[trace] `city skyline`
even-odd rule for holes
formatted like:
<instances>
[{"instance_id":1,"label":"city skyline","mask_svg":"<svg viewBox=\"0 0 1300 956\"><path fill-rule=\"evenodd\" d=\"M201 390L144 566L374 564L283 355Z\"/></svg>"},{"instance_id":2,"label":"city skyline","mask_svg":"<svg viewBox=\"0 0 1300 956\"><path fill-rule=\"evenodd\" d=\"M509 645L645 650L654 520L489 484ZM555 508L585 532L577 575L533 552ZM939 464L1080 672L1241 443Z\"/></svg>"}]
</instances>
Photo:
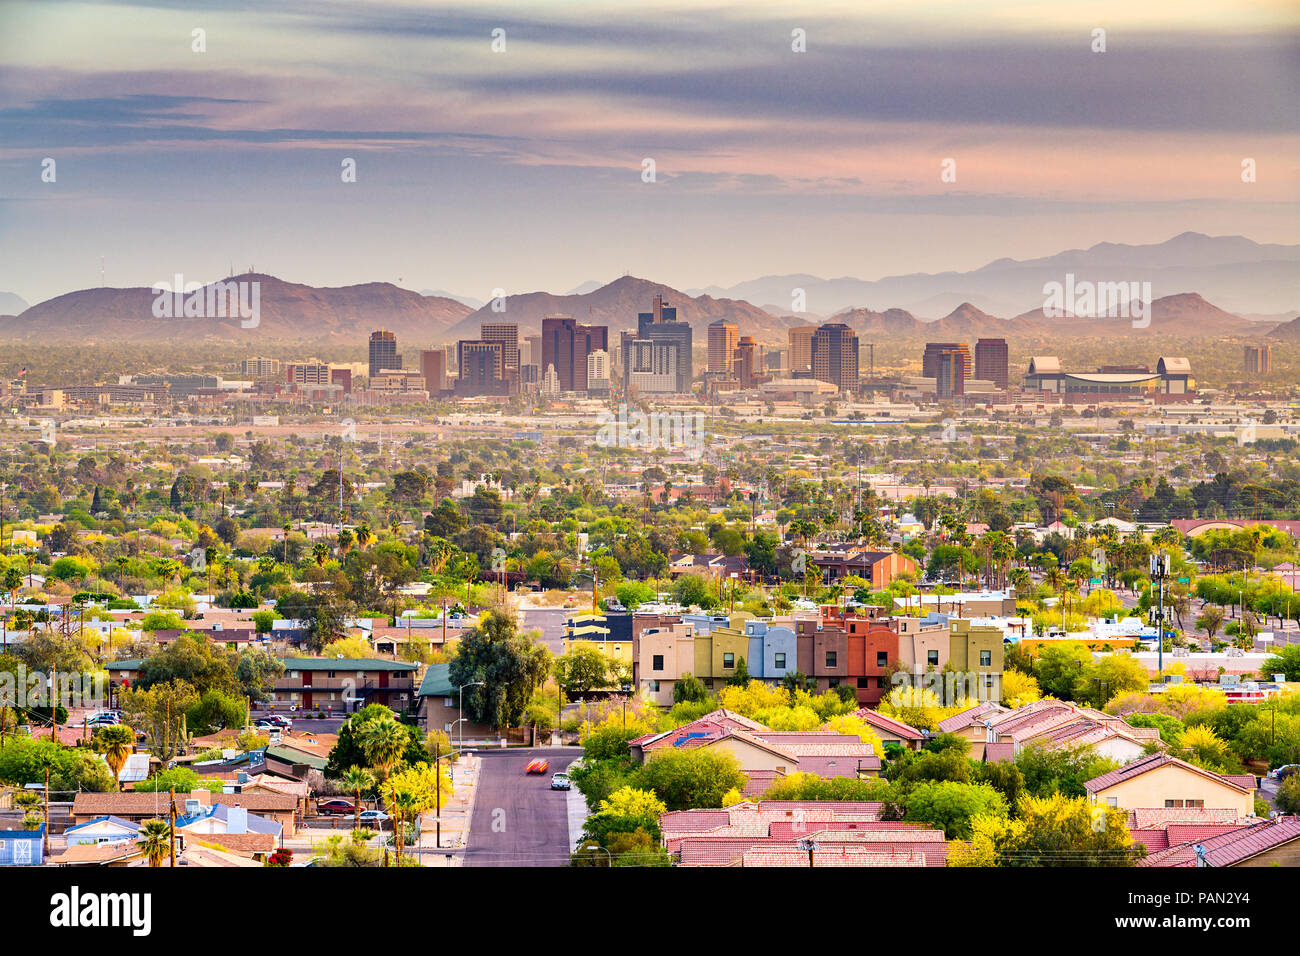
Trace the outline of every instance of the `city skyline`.
<instances>
[{"instance_id":1,"label":"city skyline","mask_svg":"<svg viewBox=\"0 0 1300 956\"><path fill-rule=\"evenodd\" d=\"M493 6L284 4L250 22L243 2L212 3L196 11L160 0L133 22L116 3L10 3L1 14L4 91L0 100L0 250L9 266L0 288L36 302L104 279L112 287L148 285L177 273L212 279L250 266L315 286L381 281L487 299L492 291L562 290L630 272L686 289L787 273L873 278L902 272L975 269L1001 256L1025 258L1100 242L1158 242L1185 231L1243 235L1260 242L1295 242L1298 204L1296 73L1289 60L1300 18L1286 3L1206 4L1189 14L1177 4L1060 4L1045 12L929 1L901 13L852 5L725 4L700 17L678 2L614 14L587 3L534 3L522 14ZM671 223L672 237L628 226L637 221ZM943 160L954 159L956 182L941 182ZM1241 182L1245 158L1256 163L1256 181ZM46 158L56 162L55 182L41 181ZM643 160L655 160L655 182L643 182ZM1093 52L1096 29L1105 30L1106 52ZM345 160L355 161L355 182L343 182ZM497 29L505 31L503 53L491 48Z\"/></svg>"}]
</instances>

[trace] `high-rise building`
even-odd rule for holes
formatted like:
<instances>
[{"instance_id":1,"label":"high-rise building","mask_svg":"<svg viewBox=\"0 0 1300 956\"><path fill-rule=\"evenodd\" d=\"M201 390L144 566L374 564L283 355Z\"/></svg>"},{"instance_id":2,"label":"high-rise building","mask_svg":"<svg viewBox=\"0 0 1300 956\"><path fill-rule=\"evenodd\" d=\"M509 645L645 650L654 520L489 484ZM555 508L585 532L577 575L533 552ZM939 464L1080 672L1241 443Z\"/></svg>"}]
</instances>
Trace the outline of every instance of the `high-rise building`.
<instances>
[{"instance_id":1,"label":"high-rise building","mask_svg":"<svg viewBox=\"0 0 1300 956\"><path fill-rule=\"evenodd\" d=\"M458 361L458 376L456 384L456 394L468 396L502 394L508 388L503 361L503 347L501 342L491 342L480 340L460 340L457 347Z\"/></svg>"},{"instance_id":2,"label":"high-rise building","mask_svg":"<svg viewBox=\"0 0 1300 956\"><path fill-rule=\"evenodd\" d=\"M611 384L609 353L601 348L590 353L587 358L587 389L590 394L609 395Z\"/></svg>"},{"instance_id":3,"label":"high-rise building","mask_svg":"<svg viewBox=\"0 0 1300 956\"><path fill-rule=\"evenodd\" d=\"M936 398L941 399L950 399L963 396L965 392L965 375L962 351L956 347L938 350L934 355L936 388Z\"/></svg>"},{"instance_id":4,"label":"high-rise building","mask_svg":"<svg viewBox=\"0 0 1300 956\"><path fill-rule=\"evenodd\" d=\"M1262 377L1271 373L1271 345L1266 344L1262 345L1246 345L1244 351L1244 368L1247 375Z\"/></svg>"},{"instance_id":5,"label":"high-rise building","mask_svg":"<svg viewBox=\"0 0 1300 956\"><path fill-rule=\"evenodd\" d=\"M970 348L968 343L947 342L928 342L925 347L922 363L922 375L929 378L937 376L937 355L944 350L955 349L960 353L963 366L963 378L969 380L972 376L973 366Z\"/></svg>"},{"instance_id":6,"label":"high-rise building","mask_svg":"<svg viewBox=\"0 0 1300 956\"><path fill-rule=\"evenodd\" d=\"M998 389L1008 388L1008 347L1005 338L981 338L976 342L974 361L974 378L993 382Z\"/></svg>"},{"instance_id":7,"label":"high-rise building","mask_svg":"<svg viewBox=\"0 0 1300 956\"><path fill-rule=\"evenodd\" d=\"M386 330L378 330L371 333L369 340L369 378L375 379L383 369L402 369L401 357L398 353L395 334Z\"/></svg>"},{"instance_id":8,"label":"high-rise building","mask_svg":"<svg viewBox=\"0 0 1300 956\"><path fill-rule=\"evenodd\" d=\"M689 322L677 321L677 309L664 303L662 295L655 295L651 312L638 314L637 339L651 341L671 346L677 352L674 361L676 376L675 393L690 393L693 376L693 332Z\"/></svg>"},{"instance_id":9,"label":"high-rise building","mask_svg":"<svg viewBox=\"0 0 1300 956\"><path fill-rule=\"evenodd\" d=\"M640 394L668 394L679 391L679 380L677 364L679 353L677 343L638 338L627 343L626 376L628 389Z\"/></svg>"},{"instance_id":10,"label":"high-rise building","mask_svg":"<svg viewBox=\"0 0 1300 956\"><path fill-rule=\"evenodd\" d=\"M791 327L788 333L789 343L789 356L788 369L792 371L811 370L812 366L812 339L817 330L816 326Z\"/></svg>"},{"instance_id":11,"label":"high-rise building","mask_svg":"<svg viewBox=\"0 0 1300 956\"><path fill-rule=\"evenodd\" d=\"M518 369L520 364L520 353L518 331L518 326L514 323L482 323L480 340L492 342L500 342L502 346L503 361L505 370Z\"/></svg>"},{"instance_id":12,"label":"high-rise building","mask_svg":"<svg viewBox=\"0 0 1300 956\"><path fill-rule=\"evenodd\" d=\"M750 336L746 336L739 339L736 347L733 351L733 358L731 376L734 380L740 383L743 388L751 388L756 385L758 376L762 374L762 359L756 340Z\"/></svg>"},{"instance_id":13,"label":"high-rise building","mask_svg":"<svg viewBox=\"0 0 1300 956\"><path fill-rule=\"evenodd\" d=\"M587 358L593 351L602 350L608 352L608 330L606 326L587 325L579 323L571 316L555 315L542 318L542 369L544 378L548 368L555 368L560 391L587 391Z\"/></svg>"},{"instance_id":14,"label":"high-rise building","mask_svg":"<svg viewBox=\"0 0 1300 956\"><path fill-rule=\"evenodd\" d=\"M420 370L431 397L435 396L445 391L447 386L446 373L446 353L441 349L426 349L420 351Z\"/></svg>"},{"instance_id":15,"label":"high-rise building","mask_svg":"<svg viewBox=\"0 0 1300 956\"><path fill-rule=\"evenodd\" d=\"M719 319L708 326L708 371L710 375L726 375L730 372L733 354L736 350L738 339L738 326Z\"/></svg>"},{"instance_id":16,"label":"high-rise building","mask_svg":"<svg viewBox=\"0 0 1300 956\"><path fill-rule=\"evenodd\" d=\"M849 326L843 323L828 323L818 327L812 337L811 350L812 378L836 385L842 394L851 394L859 389L858 338Z\"/></svg>"},{"instance_id":17,"label":"high-rise building","mask_svg":"<svg viewBox=\"0 0 1300 956\"><path fill-rule=\"evenodd\" d=\"M257 381L273 380L279 377L280 361L275 359L259 357L252 357L241 361L240 366L241 377Z\"/></svg>"},{"instance_id":18,"label":"high-rise building","mask_svg":"<svg viewBox=\"0 0 1300 956\"><path fill-rule=\"evenodd\" d=\"M317 359L311 359L304 362L286 363L284 367L284 379L286 383L300 385L326 385L331 384L331 370L329 366Z\"/></svg>"}]
</instances>

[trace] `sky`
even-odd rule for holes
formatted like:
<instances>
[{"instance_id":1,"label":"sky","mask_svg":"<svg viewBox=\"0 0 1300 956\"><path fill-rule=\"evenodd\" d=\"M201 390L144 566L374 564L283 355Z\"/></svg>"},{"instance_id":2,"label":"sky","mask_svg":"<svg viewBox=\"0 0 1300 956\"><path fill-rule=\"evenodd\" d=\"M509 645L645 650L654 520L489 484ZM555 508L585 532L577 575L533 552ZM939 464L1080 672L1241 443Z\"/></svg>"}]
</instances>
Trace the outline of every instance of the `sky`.
<instances>
[{"instance_id":1,"label":"sky","mask_svg":"<svg viewBox=\"0 0 1300 956\"><path fill-rule=\"evenodd\" d=\"M1103 242L1156 243L1186 231L1300 243L1300 5L1291 0L960 2L590 2L583 0L448 3L239 0L124 3L0 0L0 288L33 302L94 285L118 286L209 280L248 268L323 287L379 280L487 299L493 290L566 292L581 283L630 273L686 290L788 272L873 279L901 273L974 269L1000 257L1027 258ZM1242 182L1244 159L1254 160L1255 182ZM346 161L355 162L355 182L343 182Z\"/></svg>"}]
</instances>

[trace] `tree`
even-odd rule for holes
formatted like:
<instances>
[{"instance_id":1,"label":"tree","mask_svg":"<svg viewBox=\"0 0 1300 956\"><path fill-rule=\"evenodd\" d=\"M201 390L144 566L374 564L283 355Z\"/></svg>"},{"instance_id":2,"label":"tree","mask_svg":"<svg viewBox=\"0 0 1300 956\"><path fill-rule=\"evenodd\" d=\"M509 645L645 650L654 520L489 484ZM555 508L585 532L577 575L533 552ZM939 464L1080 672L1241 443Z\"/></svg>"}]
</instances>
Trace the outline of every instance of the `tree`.
<instances>
[{"instance_id":1,"label":"tree","mask_svg":"<svg viewBox=\"0 0 1300 956\"><path fill-rule=\"evenodd\" d=\"M1264 680L1272 680L1272 675L1280 673L1285 675L1285 681L1294 682L1300 681L1300 644L1288 644L1276 654L1267 658L1261 669L1260 677Z\"/></svg>"},{"instance_id":2,"label":"tree","mask_svg":"<svg viewBox=\"0 0 1300 956\"><path fill-rule=\"evenodd\" d=\"M703 702L708 700L710 695L702 682L687 671L673 685L673 700L674 704L686 702Z\"/></svg>"},{"instance_id":3,"label":"tree","mask_svg":"<svg viewBox=\"0 0 1300 956\"><path fill-rule=\"evenodd\" d=\"M950 781L920 783L910 789L902 800L905 820L925 823L943 830L949 840L969 840L972 832L971 820L977 816L1007 816L1007 804L1002 794L988 784L966 784Z\"/></svg>"},{"instance_id":4,"label":"tree","mask_svg":"<svg viewBox=\"0 0 1300 956\"><path fill-rule=\"evenodd\" d=\"M394 767L400 762L410 739L408 732L392 715L386 717L380 716L364 723L357 733L357 741L371 766L381 782L386 780Z\"/></svg>"},{"instance_id":5,"label":"tree","mask_svg":"<svg viewBox=\"0 0 1300 956\"><path fill-rule=\"evenodd\" d=\"M1084 799L1056 794L1040 798L1025 796L1020 802L1014 820L988 814L971 819L971 844L955 846L949 860L950 866L1055 867L1104 866L1111 867L1135 866L1146 854L1145 846L1133 841L1128 831L1126 810L1090 804Z\"/></svg>"},{"instance_id":6,"label":"tree","mask_svg":"<svg viewBox=\"0 0 1300 956\"><path fill-rule=\"evenodd\" d=\"M1289 815L1300 815L1300 774L1291 774L1278 787L1275 798L1275 805L1280 812Z\"/></svg>"},{"instance_id":7,"label":"tree","mask_svg":"<svg viewBox=\"0 0 1300 956\"><path fill-rule=\"evenodd\" d=\"M360 744L366 725L375 720L397 722L393 711L381 704L370 704L355 713L340 727L335 745L330 752L324 774L328 779L338 779L352 766L370 766L370 759ZM402 759L411 764L427 761L428 757L421 735L417 727L397 723L407 733L407 742L404 747Z\"/></svg>"},{"instance_id":8,"label":"tree","mask_svg":"<svg viewBox=\"0 0 1300 956\"><path fill-rule=\"evenodd\" d=\"M133 729L123 724L119 724L97 729L94 735L94 743L97 750L104 754L105 760L112 772L114 781L119 781L121 772L128 758L135 750L136 736Z\"/></svg>"},{"instance_id":9,"label":"tree","mask_svg":"<svg viewBox=\"0 0 1300 956\"><path fill-rule=\"evenodd\" d=\"M555 658L553 664L556 681L568 697L572 698L584 696L591 691L608 686L612 661L598 649L575 642L576 646L566 654Z\"/></svg>"},{"instance_id":10,"label":"tree","mask_svg":"<svg viewBox=\"0 0 1300 956\"><path fill-rule=\"evenodd\" d=\"M361 799L362 791L375 785L375 776L371 771L362 767L354 766L348 768L339 779L349 789L354 793L354 830L360 830Z\"/></svg>"},{"instance_id":11,"label":"tree","mask_svg":"<svg viewBox=\"0 0 1300 956\"><path fill-rule=\"evenodd\" d=\"M151 752L166 762L182 750L188 741L185 713L199 701L199 696L192 685L182 680L171 680L144 688L126 688L120 694L121 707L127 724L147 733Z\"/></svg>"},{"instance_id":12,"label":"tree","mask_svg":"<svg viewBox=\"0 0 1300 956\"><path fill-rule=\"evenodd\" d=\"M1023 747L1014 762L1023 775L1027 794L1036 797L1043 797L1058 793L1068 797L1083 797L1086 793L1084 783L1118 767L1116 762L1100 756L1089 746L1051 748L1030 744Z\"/></svg>"},{"instance_id":13,"label":"tree","mask_svg":"<svg viewBox=\"0 0 1300 956\"><path fill-rule=\"evenodd\" d=\"M1002 680L1002 698L1001 703L1008 707L1015 708L1031 703L1041 699L1042 693L1037 681L1032 675L1016 669L1008 669L1003 671Z\"/></svg>"},{"instance_id":14,"label":"tree","mask_svg":"<svg viewBox=\"0 0 1300 956\"><path fill-rule=\"evenodd\" d=\"M548 650L528 636L519 634L512 615L497 608L485 614L477 626L464 633L458 645L458 651L449 668L449 680L454 687L482 680L483 686L465 688L465 714L468 720L496 727L515 726L522 720L534 693L545 681L550 671L550 655Z\"/></svg>"},{"instance_id":15,"label":"tree","mask_svg":"<svg viewBox=\"0 0 1300 956\"><path fill-rule=\"evenodd\" d=\"M168 856L171 851L172 832L170 824L166 821L158 819L143 822L139 829L136 842L148 861L150 867L161 867L164 859Z\"/></svg>"},{"instance_id":16,"label":"tree","mask_svg":"<svg viewBox=\"0 0 1300 956\"><path fill-rule=\"evenodd\" d=\"M238 658L234 652L216 644L203 635L184 633L144 660L140 668L140 674L135 686L140 689L147 689L155 685L178 681L184 682L201 694L213 689L232 694L242 693L242 688L234 676Z\"/></svg>"},{"instance_id":17,"label":"tree","mask_svg":"<svg viewBox=\"0 0 1300 956\"><path fill-rule=\"evenodd\" d=\"M693 748L688 750L656 753L630 775L629 784L636 789L653 790L670 811L696 808L719 808L725 792L733 788L743 788L746 780L734 755L702 748Z\"/></svg>"}]
</instances>

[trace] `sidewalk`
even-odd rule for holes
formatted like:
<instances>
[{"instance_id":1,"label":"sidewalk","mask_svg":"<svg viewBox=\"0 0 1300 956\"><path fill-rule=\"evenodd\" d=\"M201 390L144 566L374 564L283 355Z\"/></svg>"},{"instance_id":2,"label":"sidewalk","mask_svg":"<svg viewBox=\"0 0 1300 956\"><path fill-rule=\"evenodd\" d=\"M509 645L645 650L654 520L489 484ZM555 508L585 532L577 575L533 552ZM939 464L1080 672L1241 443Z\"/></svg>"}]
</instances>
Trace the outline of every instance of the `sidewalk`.
<instances>
[{"instance_id":1,"label":"sidewalk","mask_svg":"<svg viewBox=\"0 0 1300 956\"><path fill-rule=\"evenodd\" d=\"M425 866L462 866L462 855L467 843L477 789L480 759L475 753L462 758L453 765L452 778L455 794L443 803L441 819L441 849L437 845L438 818L435 813L422 813L420 841L417 848L422 862Z\"/></svg>"}]
</instances>

